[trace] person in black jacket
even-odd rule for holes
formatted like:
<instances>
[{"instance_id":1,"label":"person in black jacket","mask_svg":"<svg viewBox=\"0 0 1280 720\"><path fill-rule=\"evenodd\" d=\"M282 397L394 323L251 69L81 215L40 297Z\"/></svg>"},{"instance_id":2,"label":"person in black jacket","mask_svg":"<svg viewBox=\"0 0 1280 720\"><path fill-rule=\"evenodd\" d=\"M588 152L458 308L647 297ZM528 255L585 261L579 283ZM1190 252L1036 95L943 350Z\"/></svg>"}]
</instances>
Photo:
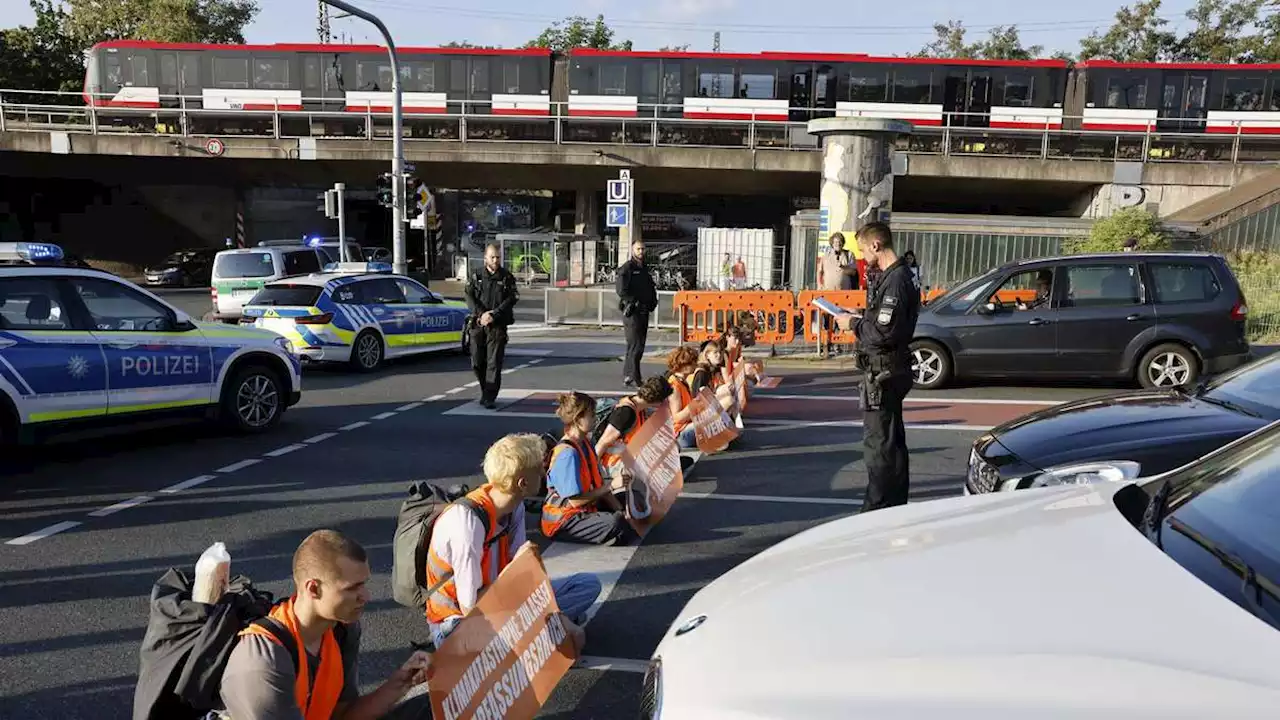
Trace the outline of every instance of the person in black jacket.
<instances>
[{"instance_id":1,"label":"person in black jacket","mask_svg":"<svg viewBox=\"0 0 1280 720\"><path fill-rule=\"evenodd\" d=\"M644 352L650 315L658 306L657 291L651 275L644 262L645 247L642 241L638 240L632 244L632 257L619 268L617 276L617 291L620 301L619 306L624 318L625 337L627 346L623 369L624 385L635 386L643 380L640 364Z\"/></svg>"},{"instance_id":2,"label":"person in black jacket","mask_svg":"<svg viewBox=\"0 0 1280 720\"><path fill-rule=\"evenodd\" d=\"M507 329L514 321L513 308L520 298L514 275L500 264L500 249L495 243L486 246L484 270L473 274L465 290L465 297L473 319L470 330L472 365L481 389L480 405L493 410L500 390L501 376L508 337Z\"/></svg>"}]
</instances>

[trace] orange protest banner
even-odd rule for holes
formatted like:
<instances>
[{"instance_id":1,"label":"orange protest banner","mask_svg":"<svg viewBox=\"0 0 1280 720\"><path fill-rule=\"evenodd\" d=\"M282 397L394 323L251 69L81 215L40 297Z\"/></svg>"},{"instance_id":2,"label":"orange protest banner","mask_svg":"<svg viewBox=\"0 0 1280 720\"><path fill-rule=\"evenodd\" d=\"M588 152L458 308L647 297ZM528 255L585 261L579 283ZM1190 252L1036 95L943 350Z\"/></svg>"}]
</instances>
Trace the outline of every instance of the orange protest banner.
<instances>
[{"instance_id":1,"label":"orange protest banner","mask_svg":"<svg viewBox=\"0 0 1280 720\"><path fill-rule=\"evenodd\" d=\"M673 505L683 488L683 474L669 406L663 402L645 422L623 451L622 460L632 477L627 496L627 518L637 533L643 536L654 526L663 519Z\"/></svg>"},{"instance_id":2,"label":"orange protest banner","mask_svg":"<svg viewBox=\"0 0 1280 720\"><path fill-rule=\"evenodd\" d=\"M432 716L438 720L481 719L532 720L575 660L576 654L536 546L525 545L432 657L430 685Z\"/></svg>"},{"instance_id":3,"label":"orange protest banner","mask_svg":"<svg viewBox=\"0 0 1280 720\"><path fill-rule=\"evenodd\" d=\"M693 421L699 450L708 454L719 452L725 449L739 434L733 422L721 405L717 397L708 388L704 388L693 399Z\"/></svg>"},{"instance_id":4,"label":"orange protest banner","mask_svg":"<svg viewBox=\"0 0 1280 720\"><path fill-rule=\"evenodd\" d=\"M756 383L757 387L765 389L772 389L776 388L780 385L782 378L762 375Z\"/></svg>"},{"instance_id":5,"label":"orange protest banner","mask_svg":"<svg viewBox=\"0 0 1280 720\"><path fill-rule=\"evenodd\" d=\"M735 401L734 416L740 419L742 412L746 409L748 400L747 393L747 378L746 376L747 362L739 362L735 366L732 376L733 393Z\"/></svg>"}]
</instances>

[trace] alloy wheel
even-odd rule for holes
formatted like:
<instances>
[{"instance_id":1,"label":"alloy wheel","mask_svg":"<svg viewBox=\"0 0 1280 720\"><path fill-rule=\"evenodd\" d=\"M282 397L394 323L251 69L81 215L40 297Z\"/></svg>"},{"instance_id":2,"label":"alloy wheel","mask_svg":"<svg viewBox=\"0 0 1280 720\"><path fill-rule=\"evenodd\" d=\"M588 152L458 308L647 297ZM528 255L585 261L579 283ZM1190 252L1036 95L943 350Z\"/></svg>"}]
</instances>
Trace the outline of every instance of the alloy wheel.
<instances>
[{"instance_id":1,"label":"alloy wheel","mask_svg":"<svg viewBox=\"0 0 1280 720\"><path fill-rule=\"evenodd\" d=\"M917 348L912 351L912 369L915 381L918 385L927 385L936 381L943 371L943 361L937 352L928 348Z\"/></svg>"},{"instance_id":2,"label":"alloy wheel","mask_svg":"<svg viewBox=\"0 0 1280 720\"><path fill-rule=\"evenodd\" d=\"M273 381L265 375L257 374L250 376L243 381L237 392L236 406L239 417L248 427L259 428L269 425L278 411L280 403L279 394Z\"/></svg>"},{"instance_id":3,"label":"alloy wheel","mask_svg":"<svg viewBox=\"0 0 1280 720\"><path fill-rule=\"evenodd\" d=\"M1190 379L1191 369L1189 361L1180 354L1172 352L1164 352L1152 359L1147 368L1148 378L1154 387L1171 387L1182 386Z\"/></svg>"}]
</instances>

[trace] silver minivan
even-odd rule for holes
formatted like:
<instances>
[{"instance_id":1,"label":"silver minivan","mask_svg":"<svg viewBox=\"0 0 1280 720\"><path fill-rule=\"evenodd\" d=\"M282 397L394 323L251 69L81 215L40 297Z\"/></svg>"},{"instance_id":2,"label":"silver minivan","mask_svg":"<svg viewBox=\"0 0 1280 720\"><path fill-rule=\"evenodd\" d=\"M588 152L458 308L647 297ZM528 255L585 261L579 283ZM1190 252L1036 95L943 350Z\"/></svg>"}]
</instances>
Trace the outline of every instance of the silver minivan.
<instances>
[{"instance_id":1,"label":"silver minivan","mask_svg":"<svg viewBox=\"0 0 1280 720\"><path fill-rule=\"evenodd\" d=\"M320 272L330 260L323 250L296 243L289 246L263 246L223 250L216 255L213 265L211 288L213 319L228 323L238 323L244 305L266 284L286 277Z\"/></svg>"}]
</instances>

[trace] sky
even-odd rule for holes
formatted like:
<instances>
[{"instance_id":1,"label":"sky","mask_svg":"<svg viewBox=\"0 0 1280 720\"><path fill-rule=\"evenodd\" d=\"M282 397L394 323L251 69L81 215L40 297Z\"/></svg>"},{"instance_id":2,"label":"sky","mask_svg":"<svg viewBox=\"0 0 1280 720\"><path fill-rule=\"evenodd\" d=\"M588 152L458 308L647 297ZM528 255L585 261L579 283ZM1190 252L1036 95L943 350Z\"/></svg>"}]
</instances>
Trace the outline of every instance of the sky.
<instances>
[{"instance_id":1,"label":"sky","mask_svg":"<svg viewBox=\"0 0 1280 720\"><path fill-rule=\"evenodd\" d=\"M859 52L886 55L914 53L934 38L932 23L960 19L971 29L967 41L980 40L993 25L1018 24L1025 45L1043 44L1046 56L1057 50L1077 51L1079 39L1094 29L1106 30L1119 6L1133 0L1078 0L1063 4L1049 0L987 0L980 5L972 0L687 0L648 0L642 3L609 0L349 0L383 19L399 46L434 46L457 40L486 45L517 46L534 38L549 24L566 16L603 14L619 40L631 39L638 50L689 44L691 50L711 51L715 31L721 31L721 51ZM261 13L246 30L247 41L255 43L316 41L317 0L259 0ZM378 32L363 20L348 18L331 22L341 42L380 42ZM29 23L34 17L26 0L0 0L0 28ZM1166 0L1163 14L1174 30L1190 28L1184 14L1195 0Z\"/></svg>"}]
</instances>

